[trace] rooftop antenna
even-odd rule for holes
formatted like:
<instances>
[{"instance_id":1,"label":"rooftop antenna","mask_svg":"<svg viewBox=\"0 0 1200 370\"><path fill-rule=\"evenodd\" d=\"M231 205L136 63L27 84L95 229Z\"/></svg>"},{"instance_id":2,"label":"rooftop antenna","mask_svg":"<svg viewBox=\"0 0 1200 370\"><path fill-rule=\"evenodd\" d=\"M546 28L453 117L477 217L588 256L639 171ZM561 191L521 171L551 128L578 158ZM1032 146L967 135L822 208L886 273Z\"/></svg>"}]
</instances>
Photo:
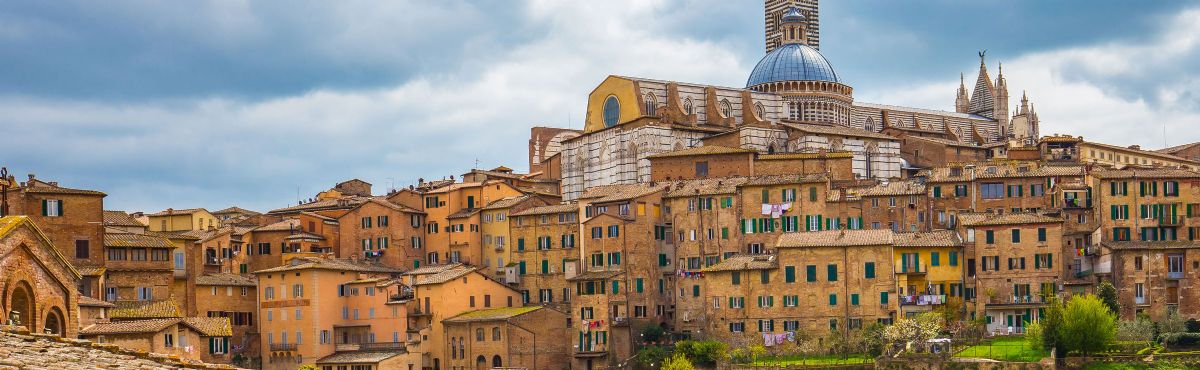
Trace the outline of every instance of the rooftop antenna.
<instances>
[{"instance_id":1,"label":"rooftop antenna","mask_svg":"<svg viewBox=\"0 0 1200 370\"><path fill-rule=\"evenodd\" d=\"M394 178L392 177L388 177L387 179L389 183L388 191L389 193L395 190L394 183Z\"/></svg>"}]
</instances>

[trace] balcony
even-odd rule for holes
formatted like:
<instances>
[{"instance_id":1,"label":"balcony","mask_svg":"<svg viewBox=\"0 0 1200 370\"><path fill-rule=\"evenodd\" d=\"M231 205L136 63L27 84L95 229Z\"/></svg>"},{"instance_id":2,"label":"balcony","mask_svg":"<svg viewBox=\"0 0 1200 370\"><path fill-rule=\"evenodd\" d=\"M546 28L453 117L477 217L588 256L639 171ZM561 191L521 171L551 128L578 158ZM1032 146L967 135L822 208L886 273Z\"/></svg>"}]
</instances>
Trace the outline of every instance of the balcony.
<instances>
[{"instance_id":1,"label":"balcony","mask_svg":"<svg viewBox=\"0 0 1200 370\"><path fill-rule=\"evenodd\" d=\"M1063 208L1068 209L1087 209L1092 208L1090 199L1072 198L1063 198Z\"/></svg>"},{"instance_id":2,"label":"balcony","mask_svg":"<svg viewBox=\"0 0 1200 370\"><path fill-rule=\"evenodd\" d=\"M924 266L910 263L911 264L901 264L896 266L895 274L928 274L928 266Z\"/></svg>"},{"instance_id":3,"label":"balcony","mask_svg":"<svg viewBox=\"0 0 1200 370\"><path fill-rule=\"evenodd\" d=\"M1135 299L1134 300L1136 305L1143 305L1147 304L1147 299L1143 296L1139 297L1135 297Z\"/></svg>"},{"instance_id":4,"label":"balcony","mask_svg":"<svg viewBox=\"0 0 1200 370\"><path fill-rule=\"evenodd\" d=\"M1019 296L997 297L991 298L987 304L989 306L1001 306L1030 307L1039 306L1044 304L1044 299L1039 295L1017 295Z\"/></svg>"},{"instance_id":5,"label":"balcony","mask_svg":"<svg viewBox=\"0 0 1200 370\"><path fill-rule=\"evenodd\" d=\"M611 321L612 321L612 326L617 327L624 326L628 326L629 322L628 317L613 317Z\"/></svg>"},{"instance_id":6,"label":"balcony","mask_svg":"<svg viewBox=\"0 0 1200 370\"><path fill-rule=\"evenodd\" d=\"M902 306L915 306L938 305L946 304L946 295L913 295L911 296L899 296L899 301Z\"/></svg>"},{"instance_id":7,"label":"balcony","mask_svg":"<svg viewBox=\"0 0 1200 370\"><path fill-rule=\"evenodd\" d=\"M1168 279L1183 279L1187 276L1186 275L1184 271L1169 271L1168 274Z\"/></svg>"},{"instance_id":8,"label":"balcony","mask_svg":"<svg viewBox=\"0 0 1200 370\"><path fill-rule=\"evenodd\" d=\"M1074 272L1074 276L1077 278L1082 278L1090 276L1094 273L1092 269L1088 269L1086 270L1078 270Z\"/></svg>"},{"instance_id":9,"label":"balcony","mask_svg":"<svg viewBox=\"0 0 1200 370\"><path fill-rule=\"evenodd\" d=\"M573 356L579 358L590 358L603 357L608 354L607 350L601 345L595 345L590 348L582 349L575 349Z\"/></svg>"},{"instance_id":10,"label":"balcony","mask_svg":"<svg viewBox=\"0 0 1200 370\"><path fill-rule=\"evenodd\" d=\"M389 296L388 303L396 303L401 302L408 301L413 299L413 294L410 292L406 293L394 294Z\"/></svg>"},{"instance_id":11,"label":"balcony","mask_svg":"<svg viewBox=\"0 0 1200 370\"><path fill-rule=\"evenodd\" d=\"M273 343L269 345L271 351L296 351L298 345L294 343Z\"/></svg>"},{"instance_id":12,"label":"balcony","mask_svg":"<svg viewBox=\"0 0 1200 370\"><path fill-rule=\"evenodd\" d=\"M335 345L335 351L340 352L363 352L376 351L399 350L405 349L406 344L403 342L373 342L371 343L343 343Z\"/></svg>"},{"instance_id":13,"label":"balcony","mask_svg":"<svg viewBox=\"0 0 1200 370\"><path fill-rule=\"evenodd\" d=\"M1183 226L1184 217L1176 215L1176 216L1165 215L1158 218L1159 224L1161 226Z\"/></svg>"}]
</instances>

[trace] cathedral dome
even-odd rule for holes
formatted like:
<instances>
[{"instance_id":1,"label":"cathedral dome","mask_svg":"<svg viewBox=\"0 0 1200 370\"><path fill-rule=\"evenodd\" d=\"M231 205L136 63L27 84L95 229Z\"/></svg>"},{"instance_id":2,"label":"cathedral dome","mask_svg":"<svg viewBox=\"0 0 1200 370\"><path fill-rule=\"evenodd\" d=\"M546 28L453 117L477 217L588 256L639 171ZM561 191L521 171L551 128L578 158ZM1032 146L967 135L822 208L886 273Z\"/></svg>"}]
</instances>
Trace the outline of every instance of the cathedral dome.
<instances>
[{"instance_id":1,"label":"cathedral dome","mask_svg":"<svg viewBox=\"0 0 1200 370\"><path fill-rule=\"evenodd\" d=\"M831 64L815 48L799 43L791 43L780 46L763 57L753 70L747 82L747 88L766 83L785 81L823 81L841 83Z\"/></svg>"}]
</instances>

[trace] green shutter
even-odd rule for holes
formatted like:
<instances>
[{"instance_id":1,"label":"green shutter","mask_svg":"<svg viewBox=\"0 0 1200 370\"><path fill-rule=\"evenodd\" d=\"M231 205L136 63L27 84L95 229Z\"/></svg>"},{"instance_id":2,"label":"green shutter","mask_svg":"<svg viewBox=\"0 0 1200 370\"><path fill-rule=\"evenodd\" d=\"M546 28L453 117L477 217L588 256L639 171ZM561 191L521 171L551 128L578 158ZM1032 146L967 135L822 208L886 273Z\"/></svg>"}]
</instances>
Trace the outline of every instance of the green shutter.
<instances>
[{"instance_id":1,"label":"green shutter","mask_svg":"<svg viewBox=\"0 0 1200 370\"><path fill-rule=\"evenodd\" d=\"M764 188L761 192L761 198L763 204L768 204L769 202L769 190Z\"/></svg>"},{"instance_id":2,"label":"green shutter","mask_svg":"<svg viewBox=\"0 0 1200 370\"><path fill-rule=\"evenodd\" d=\"M837 295L835 294L830 294L829 297L829 305L833 306L837 304Z\"/></svg>"},{"instance_id":3,"label":"green shutter","mask_svg":"<svg viewBox=\"0 0 1200 370\"><path fill-rule=\"evenodd\" d=\"M827 266L827 276L829 282L837 281L837 265L835 264L831 264Z\"/></svg>"},{"instance_id":4,"label":"green shutter","mask_svg":"<svg viewBox=\"0 0 1200 370\"><path fill-rule=\"evenodd\" d=\"M865 277L869 279L874 278L875 278L875 263L873 262L867 262L865 265Z\"/></svg>"},{"instance_id":5,"label":"green shutter","mask_svg":"<svg viewBox=\"0 0 1200 370\"><path fill-rule=\"evenodd\" d=\"M786 266L785 269L785 282L790 283L795 282L795 267L793 266Z\"/></svg>"},{"instance_id":6,"label":"green shutter","mask_svg":"<svg viewBox=\"0 0 1200 370\"><path fill-rule=\"evenodd\" d=\"M48 201L43 199L42 202L42 216L48 216ZM162 230L165 231L167 230Z\"/></svg>"},{"instance_id":7,"label":"green shutter","mask_svg":"<svg viewBox=\"0 0 1200 370\"><path fill-rule=\"evenodd\" d=\"M818 230L821 230L822 215L816 215L817 221Z\"/></svg>"},{"instance_id":8,"label":"green shutter","mask_svg":"<svg viewBox=\"0 0 1200 370\"><path fill-rule=\"evenodd\" d=\"M933 197L936 198L940 198L941 196L941 188L940 186L937 186L933 187Z\"/></svg>"},{"instance_id":9,"label":"green shutter","mask_svg":"<svg viewBox=\"0 0 1200 370\"><path fill-rule=\"evenodd\" d=\"M880 295L880 303L883 305L887 305L889 302L889 296L888 292L881 292Z\"/></svg>"},{"instance_id":10,"label":"green shutter","mask_svg":"<svg viewBox=\"0 0 1200 370\"><path fill-rule=\"evenodd\" d=\"M521 275L525 275L526 273L526 265L525 261L521 261L519 264L519 274Z\"/></svg>"},{"instance_id":11,"label":"green shutter","mask_svg":"<svg viewBox=\"0 0 1200 370\"><path fill-rule=\"evenodd\" d=\"M817 273L815 265L810 265L806 266L806 281L809 282L813 282L817 281L817 276L816 278Z\"/></svg>"},{"instance_id":12,"label":"green shutter","mask_svg":"<svg viewBox=\"0 0 1200 370\"><path fill-rule=\"evenodd\" d=\"M857 306L858 304L859 306L859 294L855 293L856 294L851 294L851 305Z\"/></svg>"}]
</instances>

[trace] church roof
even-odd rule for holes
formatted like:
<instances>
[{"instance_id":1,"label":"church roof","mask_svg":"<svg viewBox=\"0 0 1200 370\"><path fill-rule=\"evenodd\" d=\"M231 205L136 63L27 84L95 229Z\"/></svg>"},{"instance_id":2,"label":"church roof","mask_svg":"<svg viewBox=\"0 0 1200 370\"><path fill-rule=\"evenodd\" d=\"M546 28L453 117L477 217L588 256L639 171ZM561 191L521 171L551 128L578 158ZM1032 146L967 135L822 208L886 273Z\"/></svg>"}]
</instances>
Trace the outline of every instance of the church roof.
<instances>
[{"instance_id":1,"label":"church roof","mask_svg":"<svg viewBox=\"0 0 1200 370\"><path fill-rule=\"evenodd\" d=\"M840 83L840 79L827 59L816 49L807 45L797 43L782 45L764 56L754 68L745 86L751 87L767 83L782 81L824 81Z\"/></svg>"},{"instance_id":2,"label":"church roof","mask_svg":"<svg viewBox=\"0 0 1200 370\"><path fill-rule=\"evenodd\" d=\"M969 100L968 112L991 118L994 113L994 105L995 101L994 94L994 88L986 68L982 54L981 57L981 62L977 81Z\"/></svg>"}]
</instances>

